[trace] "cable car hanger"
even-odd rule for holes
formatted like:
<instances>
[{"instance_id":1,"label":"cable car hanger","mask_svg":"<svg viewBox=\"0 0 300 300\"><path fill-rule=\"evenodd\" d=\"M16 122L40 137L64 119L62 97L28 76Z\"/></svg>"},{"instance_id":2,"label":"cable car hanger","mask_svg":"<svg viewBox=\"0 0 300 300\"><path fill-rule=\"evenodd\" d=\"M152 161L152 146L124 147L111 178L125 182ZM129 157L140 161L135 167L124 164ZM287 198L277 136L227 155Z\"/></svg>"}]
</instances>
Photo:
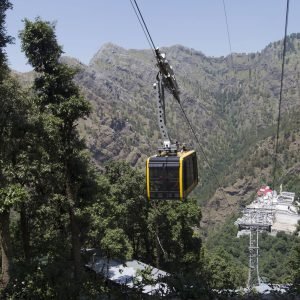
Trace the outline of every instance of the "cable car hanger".
<instances>
[{"instance_id":1,"label":"cable car hanger","mask_svg":"<svg viewBox=\"0 0 300 300\"><path fill-rule=\"evenodd\" d=\"M180 93L178 85L172 68L166 59L166 56L163 52L162 54L158 48L154 50L155 52L157 60L157 66L159 67L159 71L156 77L157 82L153 85L156 90L157 87L158 95L157 103L158 119L158 123L160 131L163 141L163 147L158 149L160 154L163 150L167 154L176 154L178 150L178 143L172 144L169 136L166 124L165 101L165 86L172 95L173 95L176 100L180 103L180 99L179 95Z\"/></svg>"}]
</instances>

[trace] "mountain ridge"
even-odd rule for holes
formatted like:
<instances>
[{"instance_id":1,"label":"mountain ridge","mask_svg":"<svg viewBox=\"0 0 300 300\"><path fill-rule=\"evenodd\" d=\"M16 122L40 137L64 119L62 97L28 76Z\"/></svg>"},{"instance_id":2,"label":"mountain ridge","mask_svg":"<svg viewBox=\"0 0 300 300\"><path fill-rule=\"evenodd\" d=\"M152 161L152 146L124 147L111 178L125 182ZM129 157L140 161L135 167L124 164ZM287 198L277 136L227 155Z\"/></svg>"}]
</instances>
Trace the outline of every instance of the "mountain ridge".
<instances>
[{"instance_id":1,"label":"mountain ridge","mask_svg":"<svg viewBox=\"0 0 300 300\"><path fill-rule=\"evenodd\" d=\"M242 203L247 202L262 179L257 168L249 166L237 176L235 170L228 173L233 168L238 169L245 163L241 160L252 149L254 153L258 143L264 142L271 153L270 142L266 140L274 136L277 119L282 54L281 41L268 44L261 52L246 54L233 53L225 57L207 57L202 52L179 45L160 49L167 57L173 67L181 92L182 104L191 121L210 164L220 179L227 186L219 187L209 169L205 158L198 149L200 184L195 194L207 208L215 209L215 204L222 199L225 206L226 200L219 191L222 187L229 199L233 199L229 192L241 182L245 182L245 186L252 186L244 193ZM157 73L156 62L151 50L126 49L108 42L95 53L87 66L74 58L63 57L62 61L78 69L75 80L80 87L84 96L90 101L93 107L93 112L90 117L79 124L79 131L87 143L96 164L101 167L109 160L126 160L133 165L143 169L147 156L154 154L160 143L160 136L157 124L156 109L157 94L152 87ZM294 127L292 121L300 110L299 64L300 60L300 34L291 34L287 41L286 73L284 78L282 112L286 128L298 137L298 132ZM166 95L167 122L171 138L187 144L191 147L200 148L195 144L178 106L170 95ZM239 210L239 200L235 199L232 205L228 202L229 209L224 208L224 216ZM26 81L26 73L16 75ZM287 153L294 153L298 151L289 149ZM270 175L263 179L269 181Z\"/></svg>"}]
</instances>

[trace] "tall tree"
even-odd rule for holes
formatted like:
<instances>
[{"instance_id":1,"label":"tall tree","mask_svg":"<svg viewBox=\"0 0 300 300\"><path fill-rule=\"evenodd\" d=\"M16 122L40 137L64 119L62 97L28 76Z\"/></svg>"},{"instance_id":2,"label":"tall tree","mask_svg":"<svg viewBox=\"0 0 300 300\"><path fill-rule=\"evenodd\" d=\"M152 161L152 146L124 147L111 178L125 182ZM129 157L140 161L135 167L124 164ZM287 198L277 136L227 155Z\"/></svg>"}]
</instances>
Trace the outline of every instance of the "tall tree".
<instances>
[{"instance_id":1,"label":"tall tree","mask_svg":"<svg viewBox=\"0 0 300 300\"><path fill-rule=\"evenodd\" d=\"M60 165L61 173L61 193L65 200L65 206L68 212L70 225L71 234L72 256L74 264L74 281L80 283L81 273L80 249L81 247L79 221L79 214L77 212L80 208L80 190L82 186L86 166L82 155L82 151L85 147L84 143L80 140L76 127L78 120L87 116L90 111L90 107L87 101L81 96L78 88L72 79L77 72L59 61L60 57L63 52L61 46L58 45L55 33L55 26L38 18L33 22L25 20L25 27L20 35L22 42L22 48L34 69L38 74L34 85L39 101L39 108L45 119L45 126L48 131L48 134L55 138L55 142L49 154L54 162Z\"/></svg>"},{"instance_id":2,"label":"tall tree","mask_svg":"<svg viewBox=\"0 0 300 300\"><path fill-rule=\"evenodd\" d=\"M22 130L22 116L23 112L21 106L19 106L18 89L16 82L10 78L5 49L6 45L12 42L12 37L7 35L5 25L6 11L12 8L11 3L7 0L0 1L0 105L1 109L0 114L0 224L1 254L2 261L1 270L1 280L0 284L1 288L6 288L10 280L11 272L11 243L9 231L10 221L10 209L19 199L20 186L16 185L11 175L10 171L13 165L16 161L16 154L18 150L20 138Z\"/></svg>"},{"instance_id":3,"label":"tall tree","mask_svg":"<svg viewBox=\"0 0 300 300\"><path fill-rule=\"evenodd\" d=\"M7 10L12 8L12 5L9 0L2 0L0 3L0 71L1 69L0 76L0 81L2 81L7 75L8 69L5 48L7 44L11 44L13 42L13 38L7 34L5 25L6 13Z\"/></svg>"},{"instance_id":4,"label":"tall tree","mask_svg":"<svg viewBox=\"0 0 300 300\"><path fill-rule=\"evenodd\" d=\"M8 76L0 85L0 104L2 109L0 115L0 202L0 227L2 254L2 283L5 288L9 282L10 276L11 254L11 246L9 229L10 223L10 211L12 207L16 207L26 200L26 188L20 183L15 171L21 166L20 157L26 148L25 137L28 122L27 117L27 105L23 94L19 86L13 79Z\"/></svg>"}]
</instances>

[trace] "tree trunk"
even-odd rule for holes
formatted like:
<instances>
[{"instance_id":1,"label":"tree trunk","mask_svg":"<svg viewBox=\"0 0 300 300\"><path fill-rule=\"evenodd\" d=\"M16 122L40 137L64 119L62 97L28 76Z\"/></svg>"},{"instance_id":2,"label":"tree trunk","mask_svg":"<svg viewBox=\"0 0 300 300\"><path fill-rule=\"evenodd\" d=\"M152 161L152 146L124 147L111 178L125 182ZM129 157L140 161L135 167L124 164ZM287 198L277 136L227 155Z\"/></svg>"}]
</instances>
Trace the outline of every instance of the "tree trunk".
<instances>
[{"instance_id":1,"label":"tree trunk","mask_svg":"<svg viewBox=\"0 0 300 300\"><path fill-rule=\"evenodd\" d=\"M72 252L72 256L74 264L74 278L75 282L79 284L80 283L82 270L81 263L81 256L80 252L81 248L80 237L80 232L74 211L74 207L76 202L76 197L75 193L72 188L70 178L71 177L67 176L66 185L66 194L68 199L69 205L69 214L70 220L71 234Z\"/></svg>"},{"instance_id":2,"label":"tree trunk","mask_svg":"<svg viewBox=\"0 0 300 300\"><path fill-rule=\"evenodd\" d=\"M29 263L30 255L30 235L28 225L28 219L25 207L23 204L21 207L20 218L22 237L23 247L24 255L26 263Z\"/></svg>"},{"instance_id":3,"label":"tree trunk","mask_svg":"<svg viewBox=\"0 0 300 300\"><path fill-rule=\"evenodd\" d=\"M155 263L153 261L153 259L152 251L149 240L149 236L146 230L143 233L143 238L145 246L146 252L147 262L151 264Z\"/></svg>"},{"instance_id":4,"label":"tree trunk","mask_svg":"<svg viewBox=\"0 0 300 300\"><path fill-rule=\"evenodd\" d=\"M10 220L10 211L8 210L3 211L5 212L0 213L0 229L1 247L2 265L1 263L2 268L0 284L0 288L5 289L9 283L10 279L11 259L11 244L9 228Z\"/></svg>"},{"instance_id":5,"label":"tree trunk","mask_svg":"<svg viewBox=\"0 0 300 300\"><path fill-rule=\"evenodd\" d=\"M69 211L71 229L71 233L72 239L71 238L72 244L72 256L74 263L74 277L75 281L80 282L82 269L81 266L81 257L80 252L81 248L80 237L80 233L74 212L74 208L70 208Z\"/></svg>"}]
</instances>

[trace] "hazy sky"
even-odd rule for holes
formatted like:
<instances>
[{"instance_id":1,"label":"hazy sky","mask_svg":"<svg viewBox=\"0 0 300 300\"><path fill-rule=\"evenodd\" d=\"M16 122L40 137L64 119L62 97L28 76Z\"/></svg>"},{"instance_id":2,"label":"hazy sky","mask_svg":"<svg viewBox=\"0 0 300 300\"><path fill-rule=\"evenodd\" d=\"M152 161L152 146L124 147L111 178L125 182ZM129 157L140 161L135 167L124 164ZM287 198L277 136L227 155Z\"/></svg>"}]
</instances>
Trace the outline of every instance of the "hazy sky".
<instances>
[{"instance_id":1,"label":"hazy sky","mask_svg":"<svg viewBox=\"0 0 300 300\"><path fill-rule=\"evenodd\" d=\"M56 32L59 44L63 46L66 55L74 57L87 64L104 43L111 42L125 48L147 49L149 45L134 13L129 0L10 0L15 8L7 13L7 28L8 34L16 38L15 44L7 48L8 59L11 68L20 71L26 71L31 69L20 49L18 33L23 27L22 19L27 18L31 20L38 16L45 20L56 22ZM169 46L178 44L198 50L209 56L218 56L230 54L223 4L223 0L137 0L156 46ZM286 0L225 0L232 48L232 52L258 52L271 42L282 39L284 31ZM300 0L290 0L290 8L288 33L300 32Z\"/></svg>"}]
</instances>

